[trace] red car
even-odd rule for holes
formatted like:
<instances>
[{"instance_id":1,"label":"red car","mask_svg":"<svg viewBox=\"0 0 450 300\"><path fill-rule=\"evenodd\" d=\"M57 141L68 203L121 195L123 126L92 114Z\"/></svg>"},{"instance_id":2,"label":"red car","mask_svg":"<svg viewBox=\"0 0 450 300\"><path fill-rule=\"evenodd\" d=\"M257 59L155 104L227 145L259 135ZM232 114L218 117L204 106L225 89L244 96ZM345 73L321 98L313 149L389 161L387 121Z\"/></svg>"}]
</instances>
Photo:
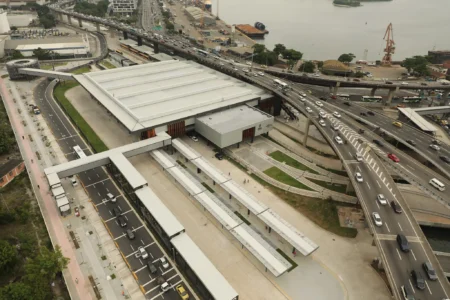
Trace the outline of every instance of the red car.
<instances>
[{"instance_id":1,"label":"red car","mask_svg":"<svg viewBox=\"0 0 450 300\"><path fill-rule=\"evenodd\" d=\"M388 153L388 159L389 157L392 161L396 162L399 162L400 161L398 157L394 154L390 153L389 155Z\"/></svg>"}]
</instances>

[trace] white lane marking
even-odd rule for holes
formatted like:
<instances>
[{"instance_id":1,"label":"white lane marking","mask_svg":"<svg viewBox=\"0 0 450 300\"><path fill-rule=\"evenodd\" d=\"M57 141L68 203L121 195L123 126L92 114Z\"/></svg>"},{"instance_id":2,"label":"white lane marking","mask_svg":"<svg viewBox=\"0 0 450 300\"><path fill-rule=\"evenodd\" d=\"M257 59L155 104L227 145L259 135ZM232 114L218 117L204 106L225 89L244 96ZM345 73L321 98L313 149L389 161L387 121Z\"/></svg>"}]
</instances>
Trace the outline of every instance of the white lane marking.
<instances>
[{"instance_id":1,"label":"white lane marking","mask_svg":"<svg viewBox=\"0 0 450 300\"><path fill-rule=\"evenodd\" d=\"M376 173L378 173L379 169L379 167L377 167Z\"/></svg>"},{"instance_id":2,"label":"white lane marking","mask_svg":"<svg viewBox=\"0 0 450 300\"><path fill-rule=\"evenodd\" d=\"M425 279L425 283L427 287L430 294L432 295L431 289L430 289L428 284L426 280Z\"/></svg>"},{"instance_id":3,"label":"white lane marking","mask_svg":"<svg viewBox=\"0 0 450 300\"><path fill-rule=\"evenodd\" d=\"M387 224L387 222L384 223L389 233L390 233L390 230Z\"/></svg>"},{"instance_id":4,"label":"white lane marking","mask_svg":"<svg viewBox=\"0 0 450 300\"><path fill-rule=\"evenodd\" d=\"M414 168L409 165L405 165L408 167L413 170L416 170Z\"/></svg>"},{"instance_id":5,"label":"white lane marking","mask_svg":"<svg viewBox=\"0 0 450 300\"><path fill-rule=\"evenodd\" d=\"M417 261L417 260L413 251L412 249L411 252L415 261Z\"/></svg>"},{"instance_id":6,"label":"white lane marking","mask_svg":"<svg viewBox=\"0 0 450 300\"><path fill-rule=\"evenodd\" d=\"M415 291L410 279L408 279L409 282L412 289L413 293L415 293Z\"/></svg>"},{"instance_id":7,"label":"white lane marking","mask_svg":"<svg viewBox=\"0 0 450 300\"><path fill-rule=\"evenodd\" d=\"M377 206L379 210L380 208L380 207L377 200L376 202L375 200L375 202Z\"/></svg>"},{"instance_id":8,"label":"white lane marking","mask_svg":"<svg viewBox=\"0 0 450 300\"><path fill-rule=\"evenodd\" d=\"M402 260L402 258L400 254L400 253L396 247L396 250L398 254L400 260Z\"/></svg>"},{"instance_id":9,"label":"white lane marking","mask_svg":"<svg viewBox=\"0 0 450 300\"><path fill-rule=\"evenodd\" d=\"M381 187L380 183L376 180L376 181L378 185L380 189Z\"/></svg>"},{"instance_id":10,"label":"white lane marking","mask_svg":"<svg viewBox=\"0 0 450 300\"><path fill-rule=\"evenodd\" d=\"M385 181L386 177L383 177L383 182L385 185Z\"/></svg>"},{"instance_id":11,"label":"white lane marking","mask_svg":"<svg viewBox=\"0 0 450 300\"><path fill-rule=\"evenodd\" d=\"M369 189L371 189L369 184L368 183L367 181L366 183Z\"/></svg>"},{"instance_id":12,"label":"white lane marking","mask_svg":"<svg viewBox=\"0 0 450 300\"><path fill-rule=\"evenodd\" d=\"M403 231L403 230L399 222L398 221L398 225L401 231Z\"/></svg>"}]
</instances>

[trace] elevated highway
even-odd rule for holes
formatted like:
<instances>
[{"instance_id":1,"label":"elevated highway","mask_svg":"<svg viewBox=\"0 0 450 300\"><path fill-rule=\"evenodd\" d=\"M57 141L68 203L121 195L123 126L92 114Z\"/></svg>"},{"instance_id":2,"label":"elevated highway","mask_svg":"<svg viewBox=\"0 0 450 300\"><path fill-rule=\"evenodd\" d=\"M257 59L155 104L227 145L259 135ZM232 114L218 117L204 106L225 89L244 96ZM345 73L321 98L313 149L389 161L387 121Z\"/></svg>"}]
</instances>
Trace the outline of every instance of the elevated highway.
<instances>
[{"instance_id":1,"label":"elevated highway","mask_svg":"<svg viewBox=\"0 0 450 300\"><path fill-rule=\"evenodd\" d=\"M309 119L322 133L342 160L352 182L365 213L375 242L379 249L381 258L396 300L401 298L400 287L404 285L410 285L416 295L422 300L427 299L431 300L449 298L449 287L442 270L427 241L413 217L409 208L384 165L386 153L358 134L340 118L332 117L331 112L336 109L327 103L322 109L327 113L327 127L319 126L317 114L319 110L314 104L317 99L309 96L305 103L312 108L312 113L307 113L304 104L300 102L299 97L300 90L296 89L283 93L272 84L273 78L266 76L255 77L247 75L233 66L208 56L202 56L198 54L190 47L189 43L179 38L165 38L112 21L71 12L67 12L55 5L49 6L62 20L62 15L69 15L69 23L71 18L76 18L81 26L83 20L117 29L124 33L124 39L133 34L137 38L138 44L142 44L144 40L153 44L156 53L160 45L172 50L180 56L195 60L204 65L267 89L305 114ZM415 290L410 280L409 272L414 269L419 271L424 261L430 261L437 270L439 281L427 281L427 289L423 291ZM419 85L399 86L392 86L384 83L342 82L334 80L337 87L344 86L376 88L401 89L412 89L425 88ZM380 206L376 200L376 196L381 193L386 195L389 200L397 200L403 209L404 214L395 214L389 206ZM400 253L395 238L398 233L404 234L409 240L412 250L409 254ZM377 227L372 220L371 215L375 211L379 213L383 221L383 226ZM313 78L306 83L332 86L332 81ZM349 142L342 145L336 144L335 139L337 133ZM355 162L354 155L357 150L364 156L364 162ZM442 85L435 85L426 89L440 89L448 91L450 87ZM356 172L360 172L364 178L364 182L359 183L355 179ZM338 131L333 130L329 125L336 124ZM286 78L286 73L276 74ZM298 75L291 80L301 80Z\"/></svg>"}]
</instances>

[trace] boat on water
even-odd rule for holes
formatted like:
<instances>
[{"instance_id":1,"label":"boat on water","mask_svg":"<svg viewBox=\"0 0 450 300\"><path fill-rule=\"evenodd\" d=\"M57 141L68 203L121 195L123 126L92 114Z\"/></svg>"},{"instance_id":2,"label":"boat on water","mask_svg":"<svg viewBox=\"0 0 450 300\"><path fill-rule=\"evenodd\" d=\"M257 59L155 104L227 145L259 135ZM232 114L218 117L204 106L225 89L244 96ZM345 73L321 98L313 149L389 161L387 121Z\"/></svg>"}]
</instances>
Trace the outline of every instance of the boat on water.
<instances>
[{"instance_id":1,"label":"boat on water","mask_svg":"<svg viewBox=\"0 0 450 300\"><path fill-rule=\"evenodd\" d=\"M361 5L360 1L354 0L334 0L333 3L333 4L337 6L352 7L356 7L361 6Z\"/></svg>"}]
</instances>

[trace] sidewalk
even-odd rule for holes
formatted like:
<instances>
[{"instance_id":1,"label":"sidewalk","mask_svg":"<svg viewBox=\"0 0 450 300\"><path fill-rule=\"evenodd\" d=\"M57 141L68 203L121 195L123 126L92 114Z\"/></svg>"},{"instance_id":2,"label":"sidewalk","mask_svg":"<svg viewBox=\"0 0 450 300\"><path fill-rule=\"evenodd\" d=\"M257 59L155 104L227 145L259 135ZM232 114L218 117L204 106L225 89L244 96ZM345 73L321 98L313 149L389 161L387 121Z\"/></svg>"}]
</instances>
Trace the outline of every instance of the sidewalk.
<instances>
[{"instance_id":1,"label":"sidewalk","mask_svg":"<svg viewBox=\"0 0 450 300\"><path fill-rule=\"evenodd\" d=\"M64 272L67 286L72 299L93 299L90 289L90 284L84 277L79 264L76 259L76 255L69 240L65 234L64 225L60 219L60 215L51 196L51 192L45 179L42 167L38 165L39 160L35 153L37 149L32 149L29 140L19 138L28 134L23 125L13 100L8 92L8 88L5 83L5 80L0 79L0 87L2 96L9 115L11 124L12 124L21 153L27 167L33 188L46 224L53 245L59 245L64 256L70 258L67 268L68 272ZM15 100L20 102L20 98ZM41 189L36 189L38 185ZM25 110L24 114L28 113ZM74 279L77 279L77 284Z\"/></svg>"}]
</instances>

